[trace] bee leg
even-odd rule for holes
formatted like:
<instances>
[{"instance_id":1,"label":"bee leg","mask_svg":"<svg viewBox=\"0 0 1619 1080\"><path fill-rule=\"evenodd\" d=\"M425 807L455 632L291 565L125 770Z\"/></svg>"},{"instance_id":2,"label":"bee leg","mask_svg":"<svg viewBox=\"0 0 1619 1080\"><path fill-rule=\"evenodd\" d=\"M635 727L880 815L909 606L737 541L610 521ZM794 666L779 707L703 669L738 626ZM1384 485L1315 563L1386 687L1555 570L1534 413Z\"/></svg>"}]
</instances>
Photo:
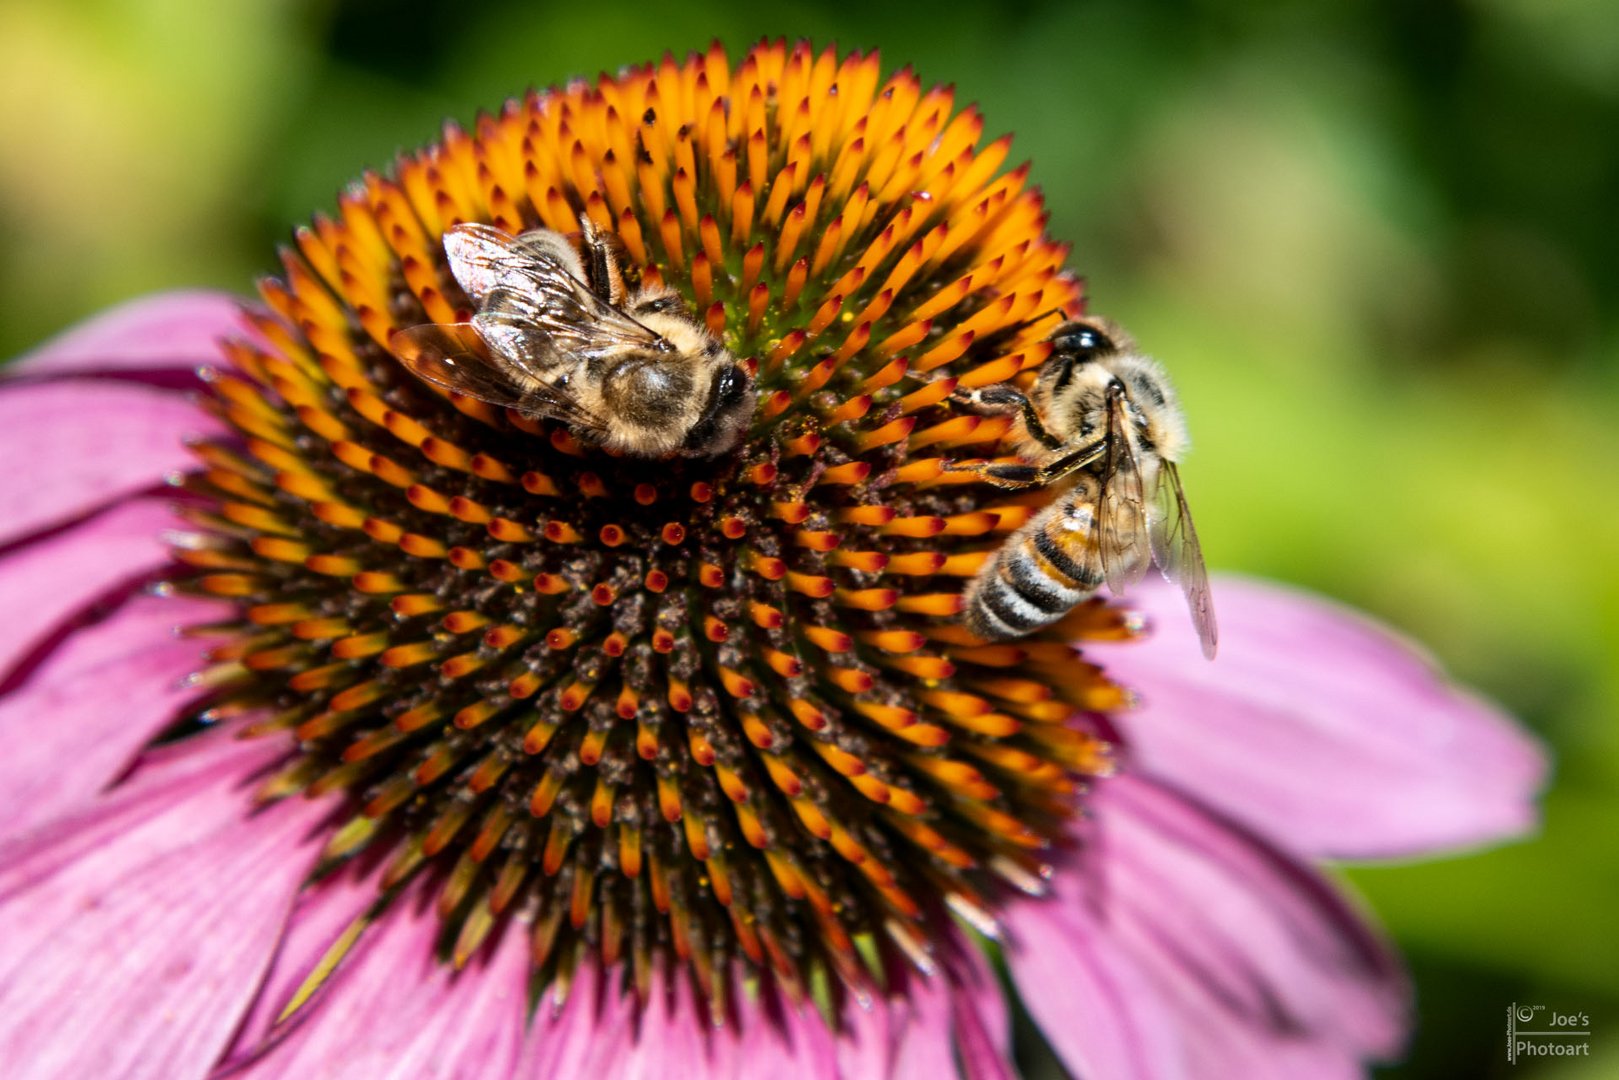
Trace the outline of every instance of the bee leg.
<instances>
[{"instance_id":1,"label":"bee leg","mask_svg":"<svg viewBox=\"0 0 1619 1080\"><path fill-rule=\"evenodd\" d=\"M953 463L945 466L946 471L973 472L986 482L1008 490L1020 490L1052 484L1093 463L1106 451L1108 439L1104 436L1080 446L1042 466L1035 466L1018 463L992 462Z\"/></svg>"},{"instance_id":2,"label":"bee leg","mask_svg":"<svg viewBox=\"0 0 1619 1080\"><path fill-rule=\"evenodd\" d=\"M1063 443L1046 429L1035 407L1028 397L1014 387L1003 383L984 387L957 391L951 397L973 411L991 415L1021 414L1027 434L1049 449L1060 449Z\"/></svg>"},{"instance_id":3,"label":"bee leg","mask_svg":"<svg viewBox=\"0 0 1619 1080\"><path fill-rule=\"evenodd\" d=\"M627 292L619 262L610 239L602 235L587 215L581 215L579 220L585 257L587 284L599 298L614 306L622 306Z\"/></svg>"},{"instance_id":4,"label":"bee leg","mask_svg":"<svg viewBox=\"0 0 1619 1080\"><path fill-rule=\"evenodd\" d=\"M989 386L967 389L959 389L951 394L951 399L976 412L993 415L1015 412L1028 403L1025 395L1007 384L994 384Z\"/></svg>"},{"instance_id":5,"label":"bee leg","mask_svg":"<svg viewBox=\"0 0 1619 1080\"><path fill-rule=\"evenodd\" d=\"M1007 490L1021 490L1042 485L1040 476L1041 470L1034 466L1019 463L997 462L970 462L960 463L952 462L945 465L945 472L973 472L983 481Z\"/></svg>"},{"instance_id":6,"label":"bee leg","mask_svg":"<svg viewBox=\"0 0 1619 1080\"><path fill-rule=\"evenodd\" d=\"M1041 486L1053 483L1097 461L1107 449L1107 437L1103 436L1073 449L1035 470L1038 478L1034 483Z\"/></svg>"}]
</instances>

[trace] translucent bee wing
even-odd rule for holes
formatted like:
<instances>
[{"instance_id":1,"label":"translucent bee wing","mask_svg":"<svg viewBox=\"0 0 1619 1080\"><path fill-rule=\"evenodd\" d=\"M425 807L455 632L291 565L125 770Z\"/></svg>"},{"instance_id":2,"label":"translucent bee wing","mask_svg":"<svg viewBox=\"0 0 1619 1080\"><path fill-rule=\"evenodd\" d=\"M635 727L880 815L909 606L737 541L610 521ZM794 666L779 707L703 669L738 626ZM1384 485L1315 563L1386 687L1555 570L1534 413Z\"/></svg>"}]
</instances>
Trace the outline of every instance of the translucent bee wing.
<instances>
[{"instance_id":1,"label":"translucent bee wing","mask_svg":"<svg viewBox=\"0 0 1619 1080\"><path fill-rule=\"evenodd\" d=\"M528 335L548 338L548 348L532 348L528 351L574 362L628 351L669 351L672 347L663 338L594 292L585 282L586 272L582 261L565 238L549 230L536 230L513 237L485 224L462 224L452 227L443 240L453 275L481 309L474 322L495 337L521 326ZM507 329L494 329L496 319Z\"/></svg>"},{"instance_id":2,"label":"translucent bee wing","mask_svg":"<svg viewBox=\"0 0 1619 1080\"><path fill-rule=\"evenodd\" d=\"M443 244L452 274L471 299L480 306L496 288L523 288L534 265L553 265L577 278L583 275L583 265L564 237L549 230L536 230L514 237L488 224L470 223L454 226L445 233Z\"/></svg>"},{"instance_id":3,"label":"translucent bee wing","mask_svg":"<svg viewBox=\"0 0 1619 1080\"><path fill-rule=\"evenodd\" d=\"M531 317L513 308L500 309L499 302L502 293L496 292L494 310L487 310L474 317L472 324L489 348L508 364L522 372L525 378L526 409L534 414L560 420L588 435L604 433L607 428L603 419L580 403L570 386L577 362L560 354L555 335L540 329Z\"/></svg>"},{"instance_id":4,"label":"translucent bee wing","mask_svg":"<svg viewBox=\"0 0 1619 1080\"><path fill-rule=\"evenodd\" d=\"M1166 579L1181 585L1205 658L1214 659L1217 645L1217 627L1211 599L1207 572L1197 535L1175 464L1166 460L1161 467L1154 495L1155 507L1149 531L1154 558Z\"/></svg>"},{"instance_id":5,"label":"translucent bee wing","mask_svg":"<svg viewBox=\"0 0 1619 1080\"><path fill-rule=\"evenodd\" d=\"M566 391L524 365L516 363L503 350L493 349L476 324L426 324L394 332L389 344L407 369L429 383L497 406L512 408L530 416L558 419L588 438L606 430L600 418L581 407Z\"/></svg>"},{"instance_id":6,"label":"translucent bee wing","mask_svg":"<svg viewBox=\"0 0 1619 1080\"><path fill-rule=\"evenodd\" d=\"M1108 587L1116 594L1121 594L1144 577L1149 560L1145 544L1148 520L1142 470L1127 428L1129 422L1121 395L1109 401L1106 449L1102 458L1101 489L1097 500L1095 543L1098 549L1097 559Z\"/></svg>"},{"instance_id":7,"label":"translucent bee wing","mask_svg":"<svg viewBox=\"0 0 1619 1080\"><path fill-rule=\"evenodd\" d=\"M418 377L439 387L503 407L523 408L525 392L488 352L475 327L469 323L454 324L425 324L393 332L389 340L390 347L406 368Z\"/></svg>"},{"instance_id":8,"label":"translucent bee wing","mask_svg":"<svg viewBox=\"0 0 1619 1080\"><path fill-rule=\"evenodd\" d=\"M548 332L537 322L532 300L520 292L501 287L492 292L484 309L473 317L471 324L490 349L533 379L553 380L576 367L575 363L560 352L553 334Z\"/></svg>"},{"instance_id":9,"label":"translucent bee wing","mask_svg":"<svg viewBox=\"0 0 1619 1080\"><path fill-rule=\"evenodd\" d=\"M633 353L663 352L673 349L668 342L616 308L596 298L585 286L571 279L561 283L547 275L538 275L527 287L494 289L473 322L494 345L496 341L540 363L570 368L584 361Z\"/></svg>"}]
</instances>

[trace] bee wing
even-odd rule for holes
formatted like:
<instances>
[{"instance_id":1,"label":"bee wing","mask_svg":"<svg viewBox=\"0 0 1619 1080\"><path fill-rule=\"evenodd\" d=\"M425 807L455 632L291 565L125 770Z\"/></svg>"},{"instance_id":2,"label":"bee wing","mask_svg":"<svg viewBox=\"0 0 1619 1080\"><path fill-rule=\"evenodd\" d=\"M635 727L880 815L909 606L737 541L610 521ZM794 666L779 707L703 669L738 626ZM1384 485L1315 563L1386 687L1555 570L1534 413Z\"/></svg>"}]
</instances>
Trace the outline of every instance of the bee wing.
<instances>
[{"instance_id":1,"label":"bee wing","mask_svg":"<svg viewBox=\"0 0 1619 1080\"><path fill-rule=\"evenodd\" d=\"M493 291L473 322L492 345L533 367L536 375L571 370L592 360L633 352L662 352L670 348L665 340L623 312L599 299L578 281L559 282L545 274L526 288L500 287Z\"/></svg>"},{"instance_id":2,"label":"bee wing","mask_svg":"<svg viewBox=\"0 0 1619 1080\"><path fill-rule=\"evenodd\" d=\"M425 324L392 333L389 344L407 369L430 384L499 406L516 409L527 414L559 419L587 436L604 431L601 419L579 406L570 394L534 372L537 365L518 363L502 350L493 350L479 327L470 323L453 324ZM514 369L525 377L514 377Z\"/></svg>"},{"instance_id":3,"label":"bee wing","mask_svg":"<svg viewBox=\"0 0 1619 1080\"><path fill-rule=\"evenodd\" d=\"M1147 528L1146 500L1141 467L1128 431L1128 417L1120 396L1111 400L1108 407L1108 427L1097 505L1097 525L1094 540L1103 577L1112 592L1119 595L1143 578L1149 561L1142 547Z\"/></svg>"},{"instance_id":4,"label":"bee wing","mask_svg":"<svg viewBox=\"0 0 1619 1080\"><path fill-rule=\"evenodd\" d=\"M472 324L489 348L522 371L529 381L525 408L532 413L560 420L587 434L605 433L605 423L602 417L583 406L570 388L578 361L560 353L555 335L546 332L536 324L527 299L519 295L508 304L502 304L503 293L496 291L490 308L474 317Z\"/></svg>"},{"instance_id":5,"label":"bee wing","mask_svg":"<svg viewBox=\"0 0 1619 1080\"><path fill-rule=\"evenodd\" d=\"M504 341L517 334L548 339L548 347L532 344L524 351L576 362L629 350L661 350L668 347L660 336L597 294L584 282L585 267L571 245L560 234L541 229L513 237L487 225L466 224L453 227L444 239L453 275L482 309L473 322L492 339Z\"/></svg>"},{"instance_id":6,"label":"bee wing","mask_svg":"<svg viewBox=\"0 0 1619 1080\"><path fill-rule=\"evenodd\" d=\"M1197 535L1175 464L1166 460L1161 467L1155 494L1156 509L1152 517L1149 533L1154 558L1167 579L1180 585L1185 596L1205 657L1213 660L1217 644L1217 629L1211 599L1207 572Z\"/></svg>"},{"instance_id":7,"label":"bee wing","mask_svg":"<svg viewBox=\"0 0 1619 1080\"><path fill-rule=\"evenodd\" d=\"M474 303L482 304L491 292L500 287L523 288L532 269L537 263L557 265L577 277L582 271L580 260L564 237L549 230L536 230L514 237L495 227L478 223L467 223L454 226L446 232L443 241L451 272Z\"/></svg>"},{"instance_id":8,"label":"bee wing","mask_svg":"<svg viewBox=\"0 0 1619 1080\"><path fill-rule=\"evenodd\" d=\"M453 324L424 324L393 332L389 340L390 347L407 369L420 378L439 387L497 405L518 409L524 402L524 390L489 354L475 327L468 323Z\"/></svg>"}]
</instances>

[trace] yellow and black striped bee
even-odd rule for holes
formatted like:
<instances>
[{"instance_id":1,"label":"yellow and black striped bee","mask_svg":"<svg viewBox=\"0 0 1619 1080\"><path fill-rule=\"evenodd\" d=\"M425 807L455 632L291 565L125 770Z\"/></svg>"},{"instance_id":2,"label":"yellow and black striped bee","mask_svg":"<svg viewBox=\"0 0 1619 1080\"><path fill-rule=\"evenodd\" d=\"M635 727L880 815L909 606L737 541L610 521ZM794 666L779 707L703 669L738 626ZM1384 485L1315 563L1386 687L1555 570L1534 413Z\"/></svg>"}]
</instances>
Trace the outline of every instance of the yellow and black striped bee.
<instances>
[{"instance_id":1,"label":"yellow and black striped bee","mask_svg":"<svg viewBox=\"0 0 1619 1080\"><path fill-rule=\"evenodd\" d=\"M389 343L403 364L418 377L441 387L534 417L560 420L585 442L633 456L714 456L735 447L752 419L755 393L751 377L670 287L628 289L611 241L581 217L583 258L565 235L541 228L513 236L485 224L461 224L448 229L443 242L451 273L479 309L469 323L421 325L395 332Z\"/></svg>"},{"instance_id":2,"label":"yellow and black striped bee","mask_svg":"<svg viewBox=\"0 0 1619 1080\"><path fill-rule=\"evenodd\" d=\"M1117 327L1099 318L1066 321L1048 337L1053 347L1028 395L1005 383L959 395L964 404L981 412L1015 414L1014 436L1022 462L962 465L998 487L1015 490L1067 483L1058 498L1011 536L978 574L967 590L963 618L971 633L988 640L1016 639L1055 622L1105 584L1117 595L1140 580L1153 562L1183 589L1206 657L1214 657L1217 635L1202 554L1176 467L1189 447L1184 417L1165 373Z\"/></svg>"}]
</instances>

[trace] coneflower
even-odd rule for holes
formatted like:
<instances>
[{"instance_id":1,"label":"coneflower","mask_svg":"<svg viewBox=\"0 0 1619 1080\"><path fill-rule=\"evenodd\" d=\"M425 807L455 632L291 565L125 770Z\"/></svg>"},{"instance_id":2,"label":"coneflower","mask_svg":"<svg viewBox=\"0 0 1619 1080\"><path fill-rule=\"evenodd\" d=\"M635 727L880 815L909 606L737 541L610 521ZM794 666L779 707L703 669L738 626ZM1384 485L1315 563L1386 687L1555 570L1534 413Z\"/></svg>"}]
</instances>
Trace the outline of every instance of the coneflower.
<instances>
[{"instance_id":1,"label":"coneflower","mask_svg":"<svg viewBox=\"0 0 1619 1080\"><path fill-rule=\"evenodd\" d=\"M1049 354L1046 335L1084 302L1024 166L1006 172L1007 138L984 144L982 117L906 70L884 77L876 56L775 43L754 48L733 68L721 48L526 97L353 185L282 254L283 269L203 369L202 417L165 390L127 324L95 358L71 339L23 366L0 411L56 402L66 427L105 416L112 447L139 426L138 450L102 466L96 441L69 447L80 469L0 560L0 578L52 595L31 560L79 542L76 566L165 524L172 562L143 540L73 596L101 607L52 609L7 684L14 713L60 654L115 626L128 686L151 687L186 669L183 693L144 692L138 716L70 722L25 773L77 773L24 818L36 831L1 841L0 922L73 940L0 949L0 1002L49 954L62 993L104 977L139 983L152 967L107 968L116 937L164 925L173 938L135 949L228 985L190 1021L179 998L115 992L103 1032L0 1007L0 1056L40 1076L92 1066L139 1075L204 1075L213 1067L423 1073L429 1060L480 1076L660 1068L746 1075L920 1075L925 1061L986 1076L1010 1068L998 990L974 940L1000 939L1030 1008L1069 1065L1087 1075L1151 1075L1246 1062L1261 1050L1345 1065L1398 1047L1404 994L1397 965L1321 882L1249 833L1252 790L1204 789L1187 761L1167 789L1115 769L1153 761L1154 734L1131 727L1132 689L1184 705L1154 725L1226 733L1248 697L1278 699L1305 719L1341 708L1332 693L1386 671L1380 709L1414 709L1490 751L1492 768L1467 770L1412 742L1410 805L1380 788L1324 796L1409 806L1376 840L1387 849L1479 839L1521 828L1539 765L1533 748L1372 632L1258 586L1221 582L1230 654L1206 671L1180 629L1136 646L1159 594L1083 604L1053 630L1012 643L984 644L960 625L962 589L1051 495L998 492L953 463L1008 455L1011 420L963 410L958 391L1025 379ZM604 453L561 424L443 391L410 375L393 351L397 331L474 314L443 253L446 230L467 222L577 234L583 221L622 245L632 282L672 285L753 377L758 407L742 442L719 457L651 459ZM139 876L181 922L115 902L104 934L46 914L102 888L98 858ZM1239 993L1181 985L1174 964L1256 984ZM1094 660L1157 658L1127 691ZM165 472L180 495L168 523L141 489ZM181 424L206 427L182 462L170 451ZM129 590L143 580L188 599L157 604ZM1268 625L1313 619L1319 631L1278 639ZM223 925L249 957L216 962ZM1231 754L1285 771L1257 741ZM165 617L184 623L179 644L151 633ZM5 430L20 454L41 419ZM213 309L191 328L227 330ZM153 862L115 852L146 841Z\"/></svg>"}]
</instances>

